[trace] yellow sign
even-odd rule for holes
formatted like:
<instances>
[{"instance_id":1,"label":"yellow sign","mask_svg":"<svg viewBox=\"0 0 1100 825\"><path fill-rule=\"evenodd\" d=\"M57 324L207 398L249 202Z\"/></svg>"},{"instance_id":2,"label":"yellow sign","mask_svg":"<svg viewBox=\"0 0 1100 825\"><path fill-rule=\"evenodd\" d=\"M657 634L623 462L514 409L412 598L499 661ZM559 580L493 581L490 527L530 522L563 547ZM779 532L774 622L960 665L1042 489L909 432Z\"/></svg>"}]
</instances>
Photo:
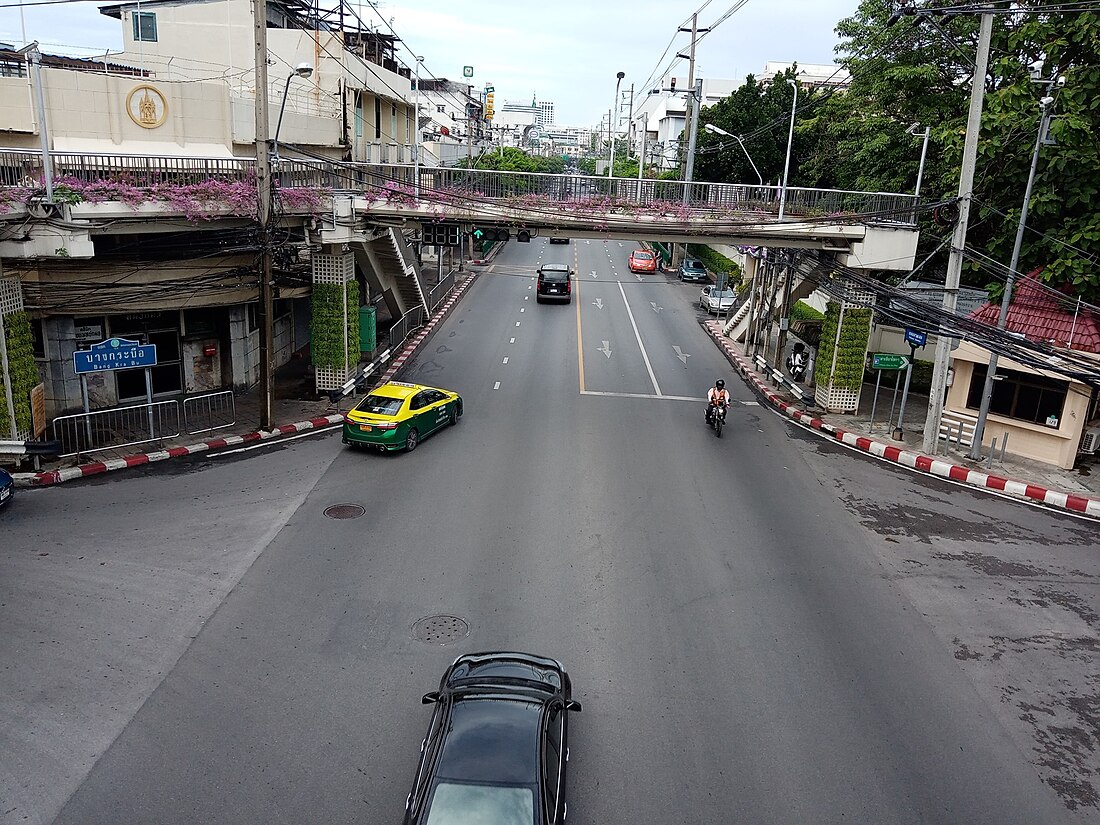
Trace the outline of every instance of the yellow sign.
<instances>
[{"instance_id":1,"label":"yellow sign","mask_svg":"<svg viewBox=\"0 0 1100 825\"><path fill-rule=\"evenodd\" d=\"M168 106L165 96L155 87L148 84L141 84L132 89L126 98L126 109L129 116L135 123L143 128L152 129L159 127L165 122L168 112Z\"/></svg>"}]
</instances>

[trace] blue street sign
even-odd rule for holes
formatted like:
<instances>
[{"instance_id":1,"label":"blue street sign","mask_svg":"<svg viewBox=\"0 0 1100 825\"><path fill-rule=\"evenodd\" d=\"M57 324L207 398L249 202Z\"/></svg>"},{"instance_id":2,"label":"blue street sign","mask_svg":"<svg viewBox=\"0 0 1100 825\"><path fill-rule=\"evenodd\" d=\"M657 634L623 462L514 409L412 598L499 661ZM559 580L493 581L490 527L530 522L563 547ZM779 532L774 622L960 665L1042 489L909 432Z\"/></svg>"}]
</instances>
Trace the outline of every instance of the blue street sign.
<instances>
[{"instance_id":1,"label":"blue street sign","mask_svg":"<svg viewBox=\"0 0 1100 825\"><path fill-rule=\"evenodd\" d=\"M906 328L904 335L906 342L915 347L922 347L926 345L927 339L927 334L922 331Z\"/></svg>"},{"instance_id":2,"label":"blue street sign","mask_svg":"<svg viewBox=\"0 0 1100 825\"><path fill-rule=\"evenodd\" d=\"M156 345L150 344L142 345L139 341L120 338L112 338L93 345L87 350L73 352L76 374L103 371L155 366L157 364Z\"/></svg>"}]
</instances>

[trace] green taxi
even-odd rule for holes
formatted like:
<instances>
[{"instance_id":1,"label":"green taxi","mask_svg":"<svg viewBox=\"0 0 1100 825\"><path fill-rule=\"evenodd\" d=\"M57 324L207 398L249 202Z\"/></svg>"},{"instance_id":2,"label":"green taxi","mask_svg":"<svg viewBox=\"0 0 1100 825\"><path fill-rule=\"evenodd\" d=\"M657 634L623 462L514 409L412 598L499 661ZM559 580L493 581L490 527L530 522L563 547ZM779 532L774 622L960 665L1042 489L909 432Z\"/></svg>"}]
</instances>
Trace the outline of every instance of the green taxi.
<instances>
[{"instance_id":1,"label":"green taxi","mask_svg":"<svg viewBox=\"0 0 1100 825\"><path fill-rule=\"evenodd\" d=\"M389 382L374 389L358 404L344 416L342 442L350 447L367 446L383 451L400 449L413 450L422 439L446 425L454 425L463 412L463 401L457 393L433 387L399 382Z\"/></svg>"}]
</instances>

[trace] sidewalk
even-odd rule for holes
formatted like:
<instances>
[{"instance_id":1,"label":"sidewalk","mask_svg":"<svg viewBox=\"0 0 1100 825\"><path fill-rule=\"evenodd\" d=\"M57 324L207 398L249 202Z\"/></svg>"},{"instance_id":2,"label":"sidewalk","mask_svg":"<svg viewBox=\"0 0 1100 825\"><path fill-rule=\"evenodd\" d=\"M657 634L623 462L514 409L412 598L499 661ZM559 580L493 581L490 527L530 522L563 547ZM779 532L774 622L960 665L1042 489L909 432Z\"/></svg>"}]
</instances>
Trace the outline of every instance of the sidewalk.
<instances>
[{"instance_id":1,"label":"sidewalk","mask_svg":"<svg viewBox=\"0 0 1100 825\"><path fill-rule=\"evenodd\" d=\"M875 393L873 385L865 385L861 394L858 412L851 414L820 413L809 401L800 401L782 385L776 386L769 376L762 374L744 354L742 347L721 333L721 322L707 321L704 327L733 364L754 389L776 408L797 422L831 439L914 470L1064 510L1100 517L1100 461L1068 470L1007 454L1003 462L995 458L991 466L986 459L974 461L966 457L966 448L945 450L941 440L938 455L929 456L922 453L923 429L928 406L928 396L910 394L907 402L901 441L893 438L893 426L886 423L893 397L893 386L881 388L873 428L870 415Z\"/></svg>"},{"instance_id":2,"label":"sidewalk","mask_svg":"<svg viewBox=\"0 0 1100 825\"><path fill-rule=\"evenodd\" d=\"M457 271L455 287L428 322L409 337L399 352L393 352L370 379L369 386L334 403L327 395L318 395L314 389L312 374L304 360L293 360L275 373L272 421L284 422L265 432L259 429L262 400L257 390L252 390L234 395L235 423L223 430L196 435L185 434L137 447L101 450L72 457L40 460L39 471L11 471L18 487L47 486L79 478L259 441L275 440L304 432L330 430L341 426L344 413L362 396L364 390L390 380L465 292L480 271L480 266L491 262L499 250L498 245L482 260L475 262L479 268ZM435 279L435 269L424 268L427 279Z\"/></svg>"}]
</instances>

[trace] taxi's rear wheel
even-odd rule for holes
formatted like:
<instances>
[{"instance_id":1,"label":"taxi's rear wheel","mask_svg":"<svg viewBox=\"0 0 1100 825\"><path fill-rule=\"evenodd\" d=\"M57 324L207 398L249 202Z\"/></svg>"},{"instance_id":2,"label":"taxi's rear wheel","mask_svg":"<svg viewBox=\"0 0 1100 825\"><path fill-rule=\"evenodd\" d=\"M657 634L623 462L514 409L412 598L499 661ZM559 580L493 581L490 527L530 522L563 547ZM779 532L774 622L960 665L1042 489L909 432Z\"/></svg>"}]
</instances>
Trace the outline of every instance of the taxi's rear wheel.
<instances>
[{"instance_id":1,"label":"taxi's rear wheel","mask_svg":"<svg viewBox=\"0 0 1100 825\"><path fill-rule=\"evenodd\" d=\"M405 445L406 451L410 452L414 450L419 442L418 433L417 428L410 428L407 434Z\"/></svg>"}]
</instances>

